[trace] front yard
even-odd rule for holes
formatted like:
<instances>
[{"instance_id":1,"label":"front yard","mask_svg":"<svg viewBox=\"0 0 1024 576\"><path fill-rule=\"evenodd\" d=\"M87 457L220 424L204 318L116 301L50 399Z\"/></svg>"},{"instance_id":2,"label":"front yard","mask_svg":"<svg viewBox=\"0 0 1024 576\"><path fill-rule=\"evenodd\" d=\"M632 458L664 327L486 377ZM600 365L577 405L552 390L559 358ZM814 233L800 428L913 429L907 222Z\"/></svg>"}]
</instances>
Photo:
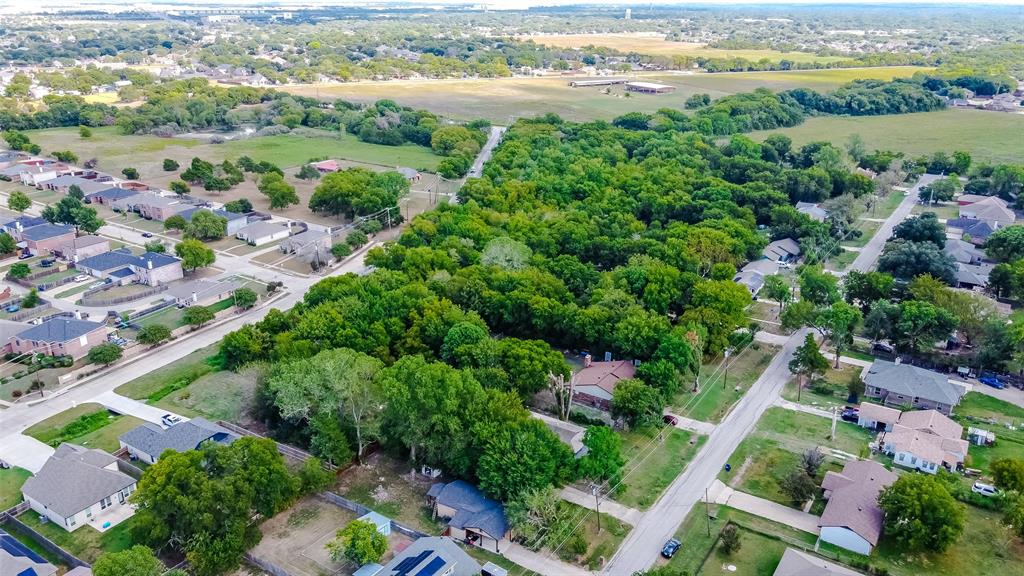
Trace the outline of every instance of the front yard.
<instances>
[{"instance_id":1,"label":"front yard","mask_svg":"<svg viewBox=\"0 0 1024 576\"><path fill-rule=\"evenodd\" d=\"M621 434L622 442L622 453L628 460L623 472L624 481L610 498L624 505L643 510L651 506L658 498L667 486L679 475L705 442L708 437L675 428L658 428L648 427Z\"/></svg>"},{"instance_id":2,"label":"front yard","mask_svg":"<svg viewBox=\"0 0 1024 576\"><path fill-rule=\"evenodd\" d=\"M119 447L118 436L142 424L143 420L130 416L115 415L99 404L93 403L85 403L50 417L26 429L25 434L54 447L63 442L69 442L110 452L116 451Z\"/></svg>"},{"instance_id":3,"label":"front yard","mask_svg":"<svg viewBox=\"0 0 1024 576\"><path fill-rule=\"evenodd\" d=\"M22 496L20 490L25 481L32 475L29 471L18 467L13 467L5 469L0 469L0 511L6 510L16 505L22 501Z\"/></svg>"},{"instance_id":4,"label":"front yard","mask_svg":"<svg viewBox=\"0 0 1024 576\"><path fill-rule=\"evenodd\" d=\"M774 346L754 342L745 349L728 360L728 370L721 359L707 363L701 369L701 387L695 395L691 390L692 383L684 384L684 390L674 398L671 408L674 413L697 420L714 423L720 422L732 407L759 377L779 349Z\"/></svg>"},{"instance_id":5,"label":"front yard","mask_svg":"<svg viewBox=\"0 0 1024 576\"><path fill-rule=\"evenodd\" d=\"M155 402L174 391L185 387L204 375L214 371L217 367L207 361L218 353L219 344L214 344L205 348L199 349L176 361L120 386L114 392L137 400Z\"/></svg>"},{"instance_id":6,"label":"front yard","mask_svg":"<svg viewBox=\"0 0 1024 576\"><path fill-rule=\"evenodd\" d=\"M828 410L835 406L846 406L849 395L848 386L852 379L859 378L863 368L859 366L849 365L841 363L839 370L835 370L830 367L824 376L805 386L798 393L797 386L799 379L795 376L788 381L783 390L782 397L788 400ZM832 354L827 354L831 362Z\"/></svg>"}]
</instances>

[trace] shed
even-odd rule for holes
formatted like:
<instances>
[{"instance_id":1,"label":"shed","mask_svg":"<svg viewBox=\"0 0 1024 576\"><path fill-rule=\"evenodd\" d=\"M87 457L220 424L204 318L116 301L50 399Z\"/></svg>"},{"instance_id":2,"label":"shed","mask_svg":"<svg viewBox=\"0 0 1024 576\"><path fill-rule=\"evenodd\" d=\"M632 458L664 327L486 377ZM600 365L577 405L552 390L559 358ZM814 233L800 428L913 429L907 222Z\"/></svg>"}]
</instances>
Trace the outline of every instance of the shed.
<instances>
[{"instance_id":1,"label":"shed","mask_svg":"<svg viewBox=\"0 0 1024 576\"><path fill-rule=\"evenodd\" d=\"M385 536L389 536L391 532L391 520L388 518L374 511L370 511L370 512L358 518L359 521L367 522L374 525L379 533Z\"/></svg>"}]
</instances>

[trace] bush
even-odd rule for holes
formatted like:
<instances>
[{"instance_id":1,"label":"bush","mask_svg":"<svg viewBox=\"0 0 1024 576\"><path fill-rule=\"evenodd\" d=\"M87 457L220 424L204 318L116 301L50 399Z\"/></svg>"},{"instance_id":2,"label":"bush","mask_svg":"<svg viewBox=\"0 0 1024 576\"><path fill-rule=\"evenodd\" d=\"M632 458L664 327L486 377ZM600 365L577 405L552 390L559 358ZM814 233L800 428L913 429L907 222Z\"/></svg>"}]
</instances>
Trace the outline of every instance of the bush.
<instances>
[{"instance_id":1,"label":"bush","mask_svg":"<svg viewBox=\"0 0 1024 576\"><path fill-rule=\"evenodd\" d=\"M261 137L279 135L290 133L291 129L283 125L271 125L260 129L255 133L255 137Z\"/></svg>"},{"instance_id":2,"label":"bush","mask_svg":"<svg viewBox=\"0 0 1024 576\"><path fill-rule=\"evenodd\" d=\"M331 247L331 251L332 255L338 260L342 260L351 254L352 252L351 248L346 244L337 244Z\"/></svg>"}]
</instances>

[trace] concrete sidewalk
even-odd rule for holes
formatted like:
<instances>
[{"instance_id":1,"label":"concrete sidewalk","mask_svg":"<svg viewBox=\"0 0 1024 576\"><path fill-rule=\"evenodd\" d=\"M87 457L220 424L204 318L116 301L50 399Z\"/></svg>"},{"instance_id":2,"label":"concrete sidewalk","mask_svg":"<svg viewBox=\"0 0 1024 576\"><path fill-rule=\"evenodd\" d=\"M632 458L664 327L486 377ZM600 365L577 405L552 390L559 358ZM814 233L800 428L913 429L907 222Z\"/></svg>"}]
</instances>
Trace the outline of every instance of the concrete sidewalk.
<instances>
[{"instance_id":1,"label":"concrete sidewalk","mask_svg":"<svg viewBox=\"0 0 1024 576\"><path fill-rule=\"evenodd\" d=\"M710 435L715 429L717 425L710 423L684 417L670 412L664 414L674 416L678 421L674 427L684 430L695 432L704 435Z\"/></svg>"},{"instance_id":2,"label":"concrete sidewalk","mask_svg":"<svg viewBox=\"0 0 1024 576\"><path fill-rule=\"evenodd\" d=\"M629 507L609 499L605 498L601 500L600 506L602 514L607 514L633 526L637 524L643 515L641 511ZM562 499L590 510L595 510L595 497L591 494L580 490L571 486L567 486L561 489L560 496Z\"/></svg>"},{"instance_id":3,"label":"concrete sidewalk","mask_svg":"<svg viewBox=\"0 0 1024 576\"><path fill-rule=\"evenodd\" d=\"M119 414L132 416L146 421L155 424L162 426L162 416L166 414L177 416L184 422L190 419L173 413L164 409L155 407L144 403L118 394L113 391L107 391L95 397L94 401L99 403L108 409Z\"/></svg>"},{"instance_id":4,"label":"concrete sidewalk","mask_svg":"<svg viewBox=\"0 0 1024 576\"><path fill-rule=\"evenodd\" d=\"M595 573L580 567L563 562L553 555L546 553L531 552L518 544L513 543L506 546L501 555L518 565L543 576L594 576Z\"/></svg>"},{"instance_id":5,"label":"concrete sidewalk","mask_svg":"<svg viewBox=\"0 0 1024 576\"><path fill-rule=\"evenodd\" d=\"M765 343L777 346L782 346L786 344L790 337L788 336L774 334L763 330L760 330L755 333L754 340L758 342Z\"/></svg>"},{"instance_id":6,"label":"concrete sidewalk","mask_svg":"<svg viewBox=\"0 0 1024 576\"><path fill-rule=\"evenodd\" d=\"M795 411L831 419L833 415L831 411L826 410L794 402L780 398L777 398L774 403L776 406Z\"/></svg>"},{"instance_id":7,"label":"concrete sidewalk","mask_svg":"<svg viewBox=\"0 0 1024 576\"><path fill-rule=\"evenodd\" d=\"M732 489L716 479L708 491L708 498L711 503L724 505L780 523L802 531L817 535L820 531L818 525L819 517L783 505L772 501Z\"/></svg>"}]
</instances>

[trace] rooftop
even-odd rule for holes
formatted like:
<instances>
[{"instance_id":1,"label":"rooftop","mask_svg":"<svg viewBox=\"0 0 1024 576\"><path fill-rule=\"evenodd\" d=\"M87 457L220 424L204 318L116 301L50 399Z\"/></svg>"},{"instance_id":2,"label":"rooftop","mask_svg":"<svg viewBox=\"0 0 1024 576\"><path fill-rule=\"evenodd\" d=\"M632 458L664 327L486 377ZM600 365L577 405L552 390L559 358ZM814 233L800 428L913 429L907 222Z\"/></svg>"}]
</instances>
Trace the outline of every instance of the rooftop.
<instances>
[{"instance_id":1,"label":"rooftop","mask_svg":"<svg viewBox=\"0 0 1024 576\"><path fill-rule=\"evenodd\" d=\"M625 360L606 362L593 362L575 374L576 386L596 386L612 394L619 380L633 378L636 370L633 362Z\"/></svg>"},{"instance_id":2,"label":"rooftop","mask_svg":"<svg viewBox=\"0 0 1024 576\"><path fill-rule=\"evenodd\" d=\"M457 480L450 483L437 483L432 485L428 493L428 497L433 498L440 504L454 509L458 512L449 521L449 525L458 528L468 528L481 530L493 538L500 539L507 533L509 529L503 506L498 502L486 497L474 486L462 480Z\"/></svg>"},{"instance_id":3,"label":"rooftop","mask_svg":"<svg viewBox=\"0 0 1024 576\"><path fill-rule=\"evenodd\" d=\"M57 573L57 568L26 546L5 531L0 530L0 575L23 576L51 576Z\"/></svg>"},{"instance_id":4,"label":"rooftop","mask_svg":"<svg viewBox=\"0 0 1024 576\"><path fill-rule=\"evenodd\" d=\"M866 385L884 389L891 393L895 393L910 397L916 397L945 404L951 406L957 405L965 392L962 388L950 383L946 375L924 369L907 364L901 364L880 360L875 360L864 377Z\"/></svg>"},{"instance_id":5,"label":"rooftop","mask_svg":"<svg viewBox=\"0 0 1024 576\"><path fill-rule=\"evenodd\" d=\"M39 241L64 235L75 232L71 226L45 223L26 228L22 231L22 235L25 240Z\"/></svg>"},{"instance_id":6,"label":"rooftop","mask_svg":"<svg viewBox=\"0 0 1024 576\"><path fill-rule=\"evenodd\" d=\"M87 197L92 198L101 197L109 202L112 201L131 197L140 194L137 192L117 187L109 187L105 189L87 194Z\"/></svg>"},{"instance_id":7,"label":"rooftop","mask_svg":"<svg viewBox=\"0 0 1024 576\"><path fill-rule=\"evenodd\" d=\"M433 576L443 574L447 576L474 576L480 574L481 567L450 538L441 536L419 538L398 554L380 570L374 574L378 576Z\"/></svg>"},{"instance_id":8,"label":"rooftop","mask_svg":"<svg viewBox=\"0 0 1024 576\"><path fill-rule=\"evenodd\" d=\"M21 340L62 343L70 341L103 327L102 323L63 317L58 317L46 321L40 324L31 327L17 334L17 338Z\"/></svg>"},{"instance_id":9,"label":"rooftop","mask_svg":"<svg viewBox=\"0 0 1024 576\"><path fill-rule=\"evenodd\" d=\"M23 494L42 504L59 515L67 518L113 494L136 483L135 479L119 471L105 468L116 462L115 458L105 452L67 443L60 445L35 476L28 478L22 488Z\"/></svg>"},{"instance_id":10,"label":"rooftop","mask_svg":"<svg viewBox=\"0 0 1024 576\"><path fill-rule=\"evenodd\" d=\"M841 473L827 471L821 487L829 493L827 505L819 521L819 527L844 527L856 533L872 545L876 545L881 534L884 514L877 504L878 495L882 489L896 481L897 476L875 461L847 461Z\"/></svg>"},{"instance_id":11,"label":"rooftop","mask_svg":"<svg viewBox=\"0 0 1024 576\"><path fill-rule=\"evenodd\" d=\"M843 566L830 562L806 552L800 551L787 547L781 559L772 576L862 576L861 574Z\"/></svg>"},{"instance_id":12,"label":"rooftop","mask_svg":"<svg viewBox=\"0 0 1024 576\"><path fill-rule=\"evenodd\" d=\"M127 432L119 437L120 441L136 449L157 457L167 450L182 452L196 449L204 442L211 440L215 442L227 444L238 438L225 429L202 418L194 418L165 429L150 423L145 423Z\"/></svg>"},{"instance_id":13,"label":"rooftop","mask_svg":"<svg viewBox=\"0 0 1024 576\"><path fill-rule=\"evenodd\" d=\"M237 234L247 236L253 238L257 238L272 235L283 231L287 231L289 227L285 224L272 222L255 222L239 229Z\"/></svg>"}]
</instances>

